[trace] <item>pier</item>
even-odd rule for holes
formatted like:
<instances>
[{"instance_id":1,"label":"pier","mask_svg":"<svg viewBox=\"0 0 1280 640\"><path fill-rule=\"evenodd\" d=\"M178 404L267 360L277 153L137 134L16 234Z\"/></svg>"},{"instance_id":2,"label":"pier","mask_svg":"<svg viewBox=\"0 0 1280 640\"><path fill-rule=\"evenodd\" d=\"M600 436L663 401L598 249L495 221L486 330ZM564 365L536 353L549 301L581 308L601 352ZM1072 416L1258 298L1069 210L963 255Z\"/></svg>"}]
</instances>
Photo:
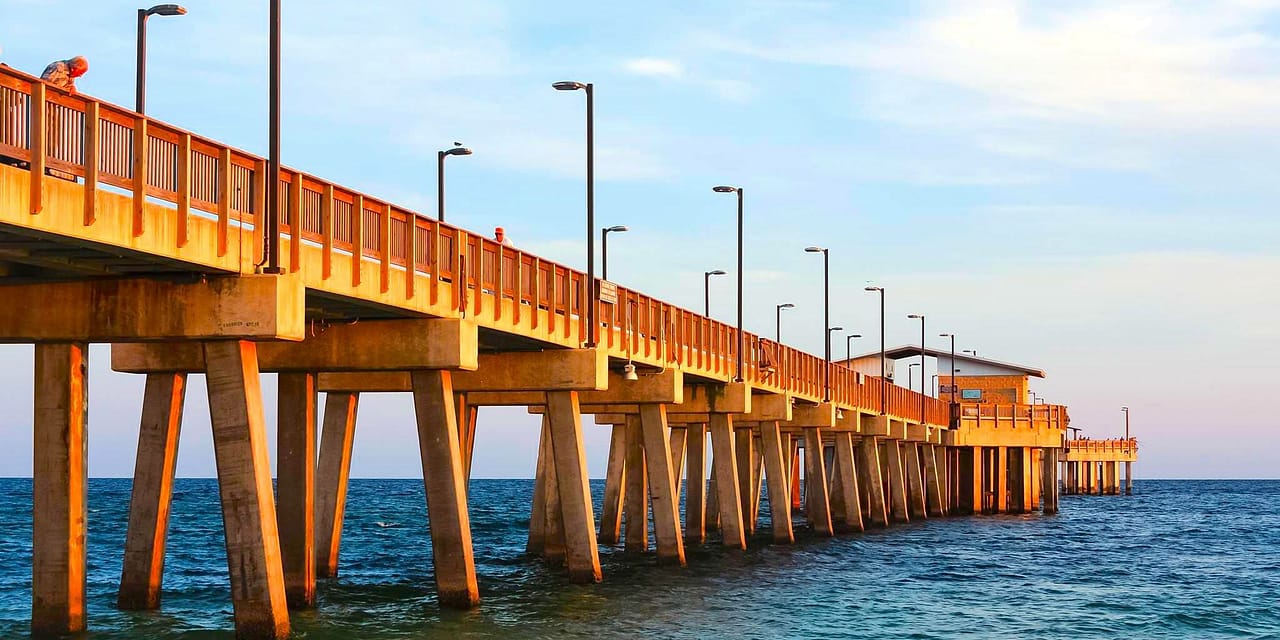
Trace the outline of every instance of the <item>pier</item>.
<instances>
[{"instance_id":1,"label":"pier","mask_svg":"<svg viewBox=\"0 0 1280 640\"><path fill-rule=\"evenodd\" d=\"M1065 444L1062 476L1064 480L1063 492L1069 494L1117 495L1123 493L1128 495L1133 493L1133 464L1137 459L1137 440L1131 438L1104 440L1078 439L1067 440ZM1121 477L1121 464L1124 470L1123 483Z\"/></svg>"},{"instance_id":2,"label":"pier","mask_svg":"<svg viewBox=\"0 0 1280 640\"><path fill-rule=\"evenodd\" d=\"M1059 487L1119 487L1116 463L1136 459L1135 440L1116 450L1066 438L1067 407L1026 401L1026 374L961 377L938 376L946 399L910 390L853 362L832 362L620 286L290 167L270 186L265 159L89 96L68 95L12 68L0 71L0 228L0 342L35 344L33 633L48 637L84 630L88 343L110 343L113 370L146 376L118 606L127 609L160 608L168 520L187 380L190 373L206 374L235 626L239 638L286 638L290 609L313 607L317 581L337 575L356 412L362 394L412 393L429 519L439 605L467 609L482 602L472 550L467 487L482 406L521 406L542 417L527 550L564 566L565 579L586 584L602 580L599 544L621 544L665 564L685 565L686 546L713 542L740 549L758 540L762 494L767 495L773 543L792 543L798 523L822 537L949 516L1059 511ZM597 514L588 485L583 429L611 430L604 505ZM274 491L259 373L280 373ZM283 273L263 273L264 246L278 249ZM268 233L270 187L277 189L279 237ZM908 345L897 355L938 357L940 353Z\"/></svg>"}]
</instances>

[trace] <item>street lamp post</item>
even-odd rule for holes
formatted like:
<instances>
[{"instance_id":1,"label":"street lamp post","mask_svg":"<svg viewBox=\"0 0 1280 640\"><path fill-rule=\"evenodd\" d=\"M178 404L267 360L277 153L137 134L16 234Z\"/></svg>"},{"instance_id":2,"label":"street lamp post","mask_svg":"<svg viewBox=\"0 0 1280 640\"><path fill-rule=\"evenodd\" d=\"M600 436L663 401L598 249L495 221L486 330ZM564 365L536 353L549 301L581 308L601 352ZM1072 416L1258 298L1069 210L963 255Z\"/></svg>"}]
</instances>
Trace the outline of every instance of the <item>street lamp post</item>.
<instances>
[{"instance_id":1,"label":"street lamp post","mask_svg":"<svg viewBox=\"0 0 1280 640\"><path fill-rule=\"evenodd\" d=\"M147 9L138 9L137 16L137 44L135 90L135 111L140 114L145 113L146 38L146 28L147 18L152 15L169 16L176 16L185 15L187 11L184 7L176 4L160 4Z\"/></svg>"},{"instance_id":2,"label":"street lamp post","mask_svg":"<svg viewBox=\"0 0 1280 640\"><path fill-rule=\"evenodd\" d=\"M880 373L881 383L881 415L885 415L887 404L887 390L885 377L886 371L885 321L885 292L883 287L875 286L868 286L864 289L869 292L878 292L880 300L880 337L881 347L880 351L881 359Z\"/></svg>"},{"instance_id":3,"label":"street lamp post","mask_svg":"<svg viewBox=\"0 0 1280 640\"><path fill-rule=\"evenodd\" d=\"M781 311L785 309L792 309L796 306L791 303L776 304L775 342L781 345L780 332Z\"/></svg>"},{"instance_id":4,"label":"street lamp post","mask_svg":"<svg viewBox=\"0 0 1280 640\"><path fill-rule=\"evenodd\" d=\"M569 91L584 90L586 97L586 223L587 247L587 282L589 289L586 302L587 308L588 333L584 347L595 348L598 329L596 314L598 291L595 280L594 261L594 233L595 229L594 212L594 136L593 113L593 84L573 81L563 81L552 84L553 88L560 91Z\"/></svg>"},{"instance_id":5,"label":"street lamp post","mask_svg":"<svg viewBox=\"0 0 1280 640\"><path fill-rule=\"evenodd\" d=\"M709 281L712 276L726 275L726 272L722 270L713 270L704 272L704 316L710 319L709 300Z\"/></svg>"},{"instance_id":6,"label":"street lamp post","mask_svg":"<svg viewBox=\"0 0 1280 640\"><path fill-rule=\"evenodd\" d=\"M848 366L851 362L851 344L852 340L863 337L861 334L851 334L846 337L846 365Z\"/></svg>"},{"instance_id":7,"label":"street lamp post","mask_svg":"<svg viewBox=\"0 0 1280 640\"><path fill-rule=\"evenodd\" d=\"M831 331L829 315L829 249L821 247L811 246L805 249L806 252L815 253L821 253L823 257L824 285L824 327L826 339L824 346L824 358L825 362L824 377L824 401L830 401L830 367L831 359L830 336Z\"/></svg>"},{"instance_id":8,"label":"street lamp post","mask_svg":"<svg viewBox=\"0 0 1280 640\"><path fill-rule=\"evenodd\" d=\"M266 274L283 274L279 261L280 227L281 125L281 0L271 0L269 15L269 136L265 219L267 230L265 237L266 247L266 267L261 270Z\"/></svg>"},{"instance_id":9,"label":"street lamp post","mask_svg":"<svg viewBox=\"0 0 1280 640\"><path fill-rule=\"evenodd\" d=\"M925 423L925 403L926 401L924 391L924 377L926 352L925 341L925 314L909 314L907 317L911 319L919 319L921 324L920 366L922 378L921 417L921 424Z\"/></svg>"},{"instance_id":10,"label":"street lamp post","mask_svg":"<svg viewBox=\"0 0 1280 640\"><path fill-rule=\"evenodd\" d=\"M463 146L459 143L455 142L455 146L449 149L438 151L437 197L437 220L441 222L445 222L445 161L448 156L464 156L472 154L472 150Z\"/></svg>"},{"instance_id":11,"label":"street lamp post","mask_svg":"<svg viewBox=\"0 0 1280 640\"><path fill-rule=\"evenodd\" d=\"M908 363L908 390L914 391L914 367L921 367L920 363ZM923 386L923 379L922 381L922 388Z\"/></svg>"},{"instance_id":12,"label":"street lamp post","mask_svg":"<svg viewBox=\"0 0 1280 640\"><path fill-rule=\"evenodd\" d=\"M736 193L737 197L737 333L737 350L735 382L743 381L743 368L745 345L743 322L743 201L744 195L742 187L737 187L721 185L713 188L714 193Z\"/></svg>"},{"instance_id":13,"label":"street lamp post","mask_svg":"<svg viewBox=\"0 0 1280 640\"><path fill-rule=\"evenodd\" d=\"M601 276L602 280L608 280L608 273L607 269L608 265L607 240L609 233L625 232L628 231L628 227L621 225L616 225L607 228L603 228L601 232L602 248L601 256L602 258L602 265Z\"/></svg>"}]
</instances>

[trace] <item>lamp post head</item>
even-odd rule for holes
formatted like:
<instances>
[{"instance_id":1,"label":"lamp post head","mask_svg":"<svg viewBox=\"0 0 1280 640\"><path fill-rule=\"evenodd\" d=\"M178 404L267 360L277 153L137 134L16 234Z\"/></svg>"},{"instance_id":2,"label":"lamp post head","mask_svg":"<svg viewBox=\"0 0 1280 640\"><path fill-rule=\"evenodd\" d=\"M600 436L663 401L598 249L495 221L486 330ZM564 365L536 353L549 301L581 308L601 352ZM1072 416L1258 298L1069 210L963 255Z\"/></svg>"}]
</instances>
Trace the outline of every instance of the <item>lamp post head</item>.
<instances>
[{"instance_id":1,"label":"lamp post head","mask_svg":"<svg viewBox=\"0 0 1280 640\"><path fill-rule=\"evenodd\" d=\"M916 367L920 366L920 363L909 363L908 367L910 368L912 367Z\"/></svg>"},{"instance_id":2,"label":"lamp post head","mask_svg":"<svg viewBox=\"0 0 1280 640\"><path fill-rule=\"evenodd\" d=\"M795 308L795 305L791 303L784 303L776 305L777 309L781 310L786 309L791 309Z\"/></svg>"},{"instance_id":3,"label":"lamp post head","mask_svg":"<svg viewBox=\"0 0 1280 640\"><path fill-rule=\"evenodd\" d=\"M827 253L829 249L815 246L805 247L805 252L814 253Z\"/></svg>"},{"instance_id":4,"label":"lamp post head","mask_svg":"<svg viewBox=\"0 0 1280 640\"><path fill-rule=\"evenodd\" d=\"M466 147L457 146L440 152L442 155L449 156L463 156L472 155L472 150Z\"/></svg>"},{"instance_id":5,"label":"lamp post head","mask_svg":"<svg viewBox=\"0 0 1280 640\"><path fill-rule=\"evenodd\" d=\"M625 232L629 230L627 226L621 225L615 225L604 229L604 232Z\"/></svg>"},{"instance_id":6,"label":"lamp post head","mask_svg":"<svg viewBox=\"0 0 1280 640\"><path fill-rule=\"evenodd\" d=\"M1122 411L1123 411L1126 413L1130 412L1129 411L1129 409L1126 405L1125 407L1122 407Z\"/></svg>"},{"instance_id":7,"label":"lamp post head","mask_svg":"<svg viewBox=\"0 0 1280 640\"><path fill-rule=\"evenodd\" d=\"M883 288L878 286L866 286L863 290L870 292L883 292Z\"/></svg>"},{"instance_id":8,"label":"lamp post head","mask_svg":"<svg viewBox=\"0 0 1280 640\"><path fill-rule=\"evenodd\" d=\"M940 332L939 337L945 337L954 338L954 335L950 333L941 333Z\"/></svg>"},{"instance_id":9,"label":"lamp post head","mask_svg":"<svg viewBox=\"0 0 1280 640\"><path fill-rule=\"evenodd\" d=\"M553 88L560 91L568 91L583 90L587 88L587 85L583 83L574 81L561 81L553 83Z\"/></svg>"},{"instance_id":10,"label":"lamp post head","mask_svg":"<svg viewBox=\"0 0 1280 640\"><path fill-rule=\"evenodd\" d=\"M726 275L725 271L716 269L718 270L715 270L704 272L704 275L711 276Z\"/></svg>"},{"instance_id":11,"label":"lamp post head","mask_svg":"<svg viewBox=\"0 0 1280 640\"><path fill-rule=\"evenodd\" d=\"M925 316L922 314L909 314L907 317L910 319L924 319Z\"/></svg>"},{"instance_id":12,"label":"lamp post head","mask_svg":"<svg viewBox=\"0 0 1280 640\"><path fill-rule=\"evenodd\" d=\"M864 337L860 334L852 334L846 337L849 339L861 338Z\"/></svg>"},{"instance_id":13,"label":"lamp post head","mask_svg":"<svg viewBox=\"0 0 1280 640\"><path fill-rule=\"evenodd\" d=\"M713 191L717 193L737 193L741 188L730 186L722 185L713 187Z\"/></svg>"},{"instance_id":14,"label":"lamp post head","mask_svg":"<svg viewBox=\"0 0 1280 640\"><path fill-rule=\"evenodd\" d=\"M144 14L147 16L151 15L172 16L185 15L188 11L183 7L176 4L159 4L147 9Z\"/></svg>"},{"instance_id":15,"label":"lamp post head","mask_svg":"<svg viewBox=\"0 0 1280 640\"><path fill-rule=\"evenodd\" d=\"M842 331L845 329L842 327L837 326L835 327L831 327L827 330L830 332Z\"/></svg>"}]
</instances>

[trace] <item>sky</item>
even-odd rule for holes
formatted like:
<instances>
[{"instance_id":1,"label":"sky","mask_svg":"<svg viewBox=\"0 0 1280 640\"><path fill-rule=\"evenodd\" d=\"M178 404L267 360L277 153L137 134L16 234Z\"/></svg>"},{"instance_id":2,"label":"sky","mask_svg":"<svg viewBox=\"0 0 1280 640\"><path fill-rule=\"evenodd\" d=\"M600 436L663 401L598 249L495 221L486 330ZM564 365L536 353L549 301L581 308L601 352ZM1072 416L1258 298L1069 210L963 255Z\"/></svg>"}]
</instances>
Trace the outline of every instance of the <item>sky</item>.
<instances>
[{"instance_id":1,"label":"sky","mask_svg":"<svg viewBox=\"0 0 1280 640\"><path fill-rule=\"evenodd\" d=\"M466 2L285 0L283 22L283 156L285 164L425 212L435 208L435 151L463 141L476 155L449 160L448 219L475 232L502 226L520 248L583 268L584 153L582 96L550 89L555 80L595 83L597 223L631 228L610 240L610 279L687 308L701 308L703 271L735 266L733 199L710 191L716 184L742 185L746 200L746 329L772 335L776 303L796 303L783 317L783 341L822 354L822 264L803 247L818 244L832 250L831 322L863 335L854 353L878 347L879 306L867 283L886 287L889 345L919 342L919 325L906 314L926 314L930 346L943 347L941 332L957 334L957 348L1046 370L1031 387L1049 402L1069 405L1072 424L1094 438L1122 436L1126 404L1140 445L1139 478L1280 478L1280 419L1269 400L1280 362L1280 167L1273 154L1280 125L1280 1L1248 0L1056 2L847 2L746 0L626 3L470 0ZM262 155L267 143L267 2L187 0L188 15L149 22L147 111L152 116ZM0 62L37 74L51 60L85 54L92 66L79 91L122 105L133 103L135 5L111 0L0 0ZM109 371L109 346L93 346L90 355L89 471L94 477L132 475L143 378ZM408 395L362 397L352 463L353 477L414 477L422 474ZM0 345L0 475L31 475L32 349ZM481 409L474 477L532 477L539 422L518 409ZM179 476L214 475L204 378L191 377L178 462ZM586 424L591 476L603 476L608 432ZM712 280L712 316L733 319L732 277ZM267 420L274 444L274 376L266 375Z\"/></svg>"}]
</instances>

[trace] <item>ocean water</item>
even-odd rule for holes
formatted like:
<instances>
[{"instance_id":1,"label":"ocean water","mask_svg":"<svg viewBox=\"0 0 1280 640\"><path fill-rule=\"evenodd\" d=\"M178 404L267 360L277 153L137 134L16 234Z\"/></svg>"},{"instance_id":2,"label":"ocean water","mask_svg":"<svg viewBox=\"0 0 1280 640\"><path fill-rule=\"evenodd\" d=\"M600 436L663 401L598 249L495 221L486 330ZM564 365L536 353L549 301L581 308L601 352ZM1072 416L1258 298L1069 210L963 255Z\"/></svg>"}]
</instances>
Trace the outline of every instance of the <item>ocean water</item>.
<instances>
[{"instance_id":1,"label":"ocean water","mask_svg":"<svg viewBox=\"0 0 1280 640\"><path fill-rule=\"evenodd\" d=\"M746 552L727 551L714 544L689 548L687 568L657 567L652 555L628 555L619 548L602 548L603 584L571 586L560 571L524 554L532 480L478 480L471 482L472 525L482 604L475 612L442 611L436 604L422 483L414 480L353 480L349 493L339 578L319 584L317 609L292 614L294 635L299 638L636 638L1280 638L1280 481L1139 481L1130 497L1062 496L1061 514L948 518L823 539L799 527L795 546L770 545L765 527ZM176 483L161 610L129 614L114 609L129 497L129 480L93 479L89 489L88 638L233 638L232 619L216 483L191 478ZM31 483L29 479L0 479L0 638L26 637L30 612ZM602 485L593 482L598 507Z\"/></svg>"}]
</instances>

